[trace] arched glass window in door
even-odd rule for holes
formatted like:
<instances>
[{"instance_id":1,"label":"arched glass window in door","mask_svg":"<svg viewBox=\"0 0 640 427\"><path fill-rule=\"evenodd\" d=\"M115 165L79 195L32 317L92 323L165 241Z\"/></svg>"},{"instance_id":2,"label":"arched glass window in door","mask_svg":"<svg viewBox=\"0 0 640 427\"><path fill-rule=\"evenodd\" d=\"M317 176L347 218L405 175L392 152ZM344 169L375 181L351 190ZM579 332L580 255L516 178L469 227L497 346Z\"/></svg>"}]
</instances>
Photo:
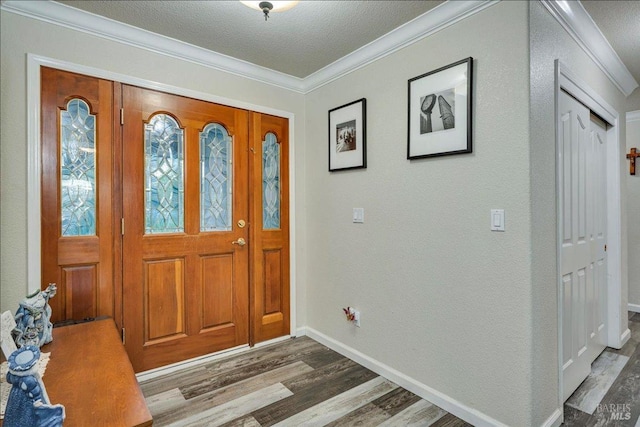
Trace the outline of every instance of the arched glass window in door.
<instances>
[{"instance_id":1,"label":"arched glass window in door","mask_svg":"<svg viewBox=\"0 0 640 427\"><path fill-rule=\"evenodd\" d=\"M83 99L75 98L67 103L66 110L60 111L60 172L61 236L90 236L96 234L96 183L95 179L96 167L96 130L95 115L90 114L90 107Z\"/></svg>"},{"instance_id":2,"label":"arched glass window in door","mask_svg":"<svg viewBox=\"0 0 640 427\"><path fill-rule=\"evenodd\" d=\"M157 114L144 126L145 138L145 234L164 233L179 233L184 231L184 135L176 120L168 114Z\"/></svg>"},{"instance_id":3,"label":"arched glass window in door","mask_svg":"<svg viewBox=\"0 0 640 427\"><path fill-rule=\"evenodd\" d=\"M274 133L268 132L265 137L265 139L262 143L262 177L263 221L263 230L280 229L280 146Z\"/></svg>"},{"instance_id":4,"label":"arched glass window in door","mask_svg":"<svg viewBox=\"0 0 640 427\"><path fill-rule=\"evenodd\" d=\"M211 231L231 231L232 213L232 139L222 125L215 123L209 123L200 134L200 164L201 170L200 183L201 187L200 204L200 230L204 232Z\"/></svg>"}]
</instances>

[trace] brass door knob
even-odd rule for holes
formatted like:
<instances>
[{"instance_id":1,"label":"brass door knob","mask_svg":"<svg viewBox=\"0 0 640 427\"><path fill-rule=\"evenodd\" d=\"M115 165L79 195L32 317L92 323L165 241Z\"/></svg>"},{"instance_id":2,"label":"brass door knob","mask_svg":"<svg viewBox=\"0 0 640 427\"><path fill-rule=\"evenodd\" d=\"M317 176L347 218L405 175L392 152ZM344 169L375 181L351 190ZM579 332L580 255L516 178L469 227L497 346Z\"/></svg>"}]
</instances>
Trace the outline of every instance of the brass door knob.
<instances>
[{"instance_id":1,"label":"brass door knob","mask_svg":"<svg viewBox=\"0 0 640 427\"><path fill-rule=\"evenodd\" d=\"M236 244L240 246L242 246L246 245L246 242L244 238L240 238L237 240L232 242L232 244Z\"/></svg>"}]
</instances>

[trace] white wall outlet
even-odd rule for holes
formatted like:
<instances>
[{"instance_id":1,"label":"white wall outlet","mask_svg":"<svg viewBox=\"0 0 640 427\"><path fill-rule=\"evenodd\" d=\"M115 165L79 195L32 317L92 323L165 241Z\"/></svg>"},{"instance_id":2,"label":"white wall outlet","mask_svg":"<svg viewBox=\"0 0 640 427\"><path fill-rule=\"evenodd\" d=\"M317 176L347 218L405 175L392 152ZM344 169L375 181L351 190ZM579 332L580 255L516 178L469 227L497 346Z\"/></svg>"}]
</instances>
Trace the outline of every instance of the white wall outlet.
<instances>
[{"instance_id":1,"label":"white wall outlet","mask_svg":"<svg viewBox=\"0 0 640 427\"><path fill-rule=\"evenodd\" d=\"M343 308L343 310L346 315L346 319L350 322L351 322L356 325L354 326L360 327L360 312L352 307L346 307L348 308Z\"/></svg>"},{"instance_id":2,"label":"white wall outlet","mask_svg":"<svg viewBox=\"0 0 640 427\"><path fill-rule=\"evenodd\" d=\"M361 326L360 321L360 312L357 310L353 310L354 318L353 322L355 325L355 326L359 327Z\"/></svg>"},{"instance_id":3,"label":"white wall outlet","mask_svg":"<svg viewBox=\"0 0 640 427\"><path fill-rule=\"evenodd\" d=\"M353 208L353 223L364 223L364 208Z\"/></svg>"}]
</instances>

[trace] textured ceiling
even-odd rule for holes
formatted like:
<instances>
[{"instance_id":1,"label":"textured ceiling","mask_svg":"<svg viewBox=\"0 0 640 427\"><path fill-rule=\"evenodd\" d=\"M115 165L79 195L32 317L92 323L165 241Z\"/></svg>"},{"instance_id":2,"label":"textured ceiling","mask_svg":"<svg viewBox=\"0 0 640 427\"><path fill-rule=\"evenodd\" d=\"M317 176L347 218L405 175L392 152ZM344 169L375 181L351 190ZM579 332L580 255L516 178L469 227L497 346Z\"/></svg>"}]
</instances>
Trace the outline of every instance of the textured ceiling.
<instances>
[{"instance_id":1,"label":"textured ceiling","mask_svg":"<svg viewBox=\"0 0 640 427\"><path fill-rule=\"evenodd\" d=\"M291 10L272 14L266 23L261 12L244 6L238 1L216 1L76 0L57 0L58 2L121 22L290 75L303 78L313 73L444 2L444 0L398 1L357 1L353 0L331 1L304 0ZM640 0L581 0L584 6L636 80L640 83Z\"/></svg>"},{"instance_id":2,"label":"textured ceiling","mask_svg":"<svg viewBox=\"0 0 640 427\"><path fill-rule=\"evenodd\" d=\"M444 2L443 0L425 1L302 1L291 10L277 13L272 12L269 20L265 22L262 12L248 8L238 1L121 1L57 0L61 3L118 21L294 76L303 78L324 67Z\"/></svg>"},{"instance_id":3,"label":"textured ceiling","mask_svg":"<svg viewBox=\"0 0 640 427\"><path fill-rule=\"evenodd\" d=\"M602 32L635 79L640 84L640 1L624 1L620 0L614 1L607 1L583 0L582 3L587 12L589 13Z\"/></svg>"}]
</instances>

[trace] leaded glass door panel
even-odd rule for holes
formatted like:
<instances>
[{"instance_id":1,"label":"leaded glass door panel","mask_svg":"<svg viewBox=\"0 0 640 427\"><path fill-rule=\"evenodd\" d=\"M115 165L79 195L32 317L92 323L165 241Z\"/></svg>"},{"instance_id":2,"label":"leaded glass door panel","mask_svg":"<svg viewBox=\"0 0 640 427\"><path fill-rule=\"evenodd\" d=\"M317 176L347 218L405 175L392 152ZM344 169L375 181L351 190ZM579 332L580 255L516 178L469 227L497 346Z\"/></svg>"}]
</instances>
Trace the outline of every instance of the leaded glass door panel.
<instances>
[{"instance_id":1,"label":"leaded glass door panel","mask_svg":"<svg viewBox=\"0 0 640 427\"><path fill-rule=\"evenodd\" d=\"M251 219L252 282L251 287L254 302L251 307L252 330L254 342L264 341L289 334L290 330L289 225L289 166L288 119L252 112L251 117L251 151L256 154L251 156Z\"/></svg>"},{"instance_id":2,"label":"leaded glass door panel","mask_svg":"<svg viewBox=\"0 0 640 427\"><path fill-rule=\"evenodd\" d=\"M145 370L243 344L249 343L249 185L248 112L203 101L123 85L124 122L123 133L123 184L125 229L123 248L124 316L126 331L126 346L135 370Z\"/></svg>"},{"instance_id":3,"label":"leaded glass door panel","mask_svg":"<svg viewBox=\"0 0 640 427\"><path fill-rule=\"evenodd\" d=\"M42 168L41 175L41 234L42 288L46 288L49 283L57 283L57 295L50 300L53 321L78 320L106 315L121 323L115 302L117 277L113 277L114 253L119 245L113 234L115 220L112 200L114 189L112 176L113 166L113 102L114 82L43 67L41 71Z\"/></svg>"}]
</instances>

